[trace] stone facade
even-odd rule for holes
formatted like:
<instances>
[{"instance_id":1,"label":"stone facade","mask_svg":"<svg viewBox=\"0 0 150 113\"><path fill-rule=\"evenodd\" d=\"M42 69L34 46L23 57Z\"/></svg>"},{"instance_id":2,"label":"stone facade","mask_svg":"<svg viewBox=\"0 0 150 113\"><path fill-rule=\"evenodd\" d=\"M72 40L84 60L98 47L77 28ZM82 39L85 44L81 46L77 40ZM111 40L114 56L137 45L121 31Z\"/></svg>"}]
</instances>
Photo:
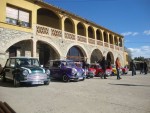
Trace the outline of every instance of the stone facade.
<instances>
[{"instance_id":1,"label":"stone facade","mask_svg":"<svg viewBox=\"0 0 150 113\"><path fill-rule=\"evenodd\" d=\"M17 0L19 1L11 0L0 0L0 9L1 13L0 18L0 62L4 67L7 58L11 56L22 56L35 57L39 58L40 62L43 63L47 62L48 60L59 59L64 59L68 57L68 51L73 47L77 47L82 54L82 58L87 58L88 63L95 62L100 59L104 56L107 58L111 59L111 63L114 63L116 58L119 57L122 65L125 65L124 45L124 41L123 36L112 31L108 29L91 22L85 19L68 12L64 10L41 1L37 0ZM17 17L13 17L9 11L15 11L25 12L21 14L25 17L20 20L18 13ZM21 23L25 23L25 20L27 24L19 24ZM13 23L14 20L17 23ZM25 4L21 6L20 4ZM24 15L28 15L28 17Z\"/></svg>"}]
</instances>

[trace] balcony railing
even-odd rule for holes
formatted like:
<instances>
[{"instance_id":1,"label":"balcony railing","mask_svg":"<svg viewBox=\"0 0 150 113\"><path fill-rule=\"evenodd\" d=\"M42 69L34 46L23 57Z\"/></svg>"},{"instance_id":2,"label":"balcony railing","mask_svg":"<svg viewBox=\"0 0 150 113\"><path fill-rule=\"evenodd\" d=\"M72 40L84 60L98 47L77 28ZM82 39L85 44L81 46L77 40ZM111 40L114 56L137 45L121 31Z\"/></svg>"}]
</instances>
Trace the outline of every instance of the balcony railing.
<instances>
[{"instance_id":1,"label":"balcony railing","mask_svg":"<svg viewBox=\"0 0 150 113\"><path fill-rule=\"evenodd\" d=\"M114 49L114 45L112 44L110 44L110 48L113 49Z\"/></svg>"},{"instance_id":2,"label":"balcony railing","mask_svg":"<svg viewBox=\"0 0 150 113\"><path fill-rule=\"evenodd\" d=\"M88 41L90 44L94 44L95 46L95 39L89 38L88 37Z\"/></svg>"},{"instance_id":3,"label":"balcony railing","mask_svg":"<svg viewBox=\"0 0 150 113\"><path fill-rule=\"evenodd\" d=\"M94 45L102 46L113 49L118 50L119 50L123 51L123 47L115 46L117 45L110 44L106 42L105 41L103 46L103 41L90 38L88 38L84 36L78 35L68 32L57 29L55 29L53 28L40 25L36 25L35 34L37 35L49 37L60 38L62 38L70 40L76 40L77 42L88 43ZM98 43L95 43L96 42Z\"/></svg>"},{"instance_id":4,"label":"balcony railing","mask_svg":"<svg viewBox=\"0 0 150 113\"><path fill-rule=\"evenodd\" d=\"M99 40L97 40L97 45L102 46L103 46L103 42Z\"/></svg>"},{"instance_id":5,"label":"balcony railing","mask_svg":"<svg viewBox=\"0 0 150 113\"><path fill-rule=\"evenodd\" d=\"M109 43L105 42L104 41L104 46L107 47L109 47Z\"/></svg>"},{"instance_id":6,"label":"balcony railing","mask_svg":"<svg viewBox=\"0 0 150 113\"><path fill-rule=\"evenodd\" d=\"M83 36L78 35L77 37L77 41L87 43L87 38Z\"/></svg>"},{"instance_id":7,"label":"balcony railing","mask_svg":"<svg viewBox=\"0 0 150 113\"><path fill-rule=\"evenodd\" d=\"M64 36L66 39L75 40L76 39L75 34L67 32L64 32Z\"/></svg>"}]
</instances>

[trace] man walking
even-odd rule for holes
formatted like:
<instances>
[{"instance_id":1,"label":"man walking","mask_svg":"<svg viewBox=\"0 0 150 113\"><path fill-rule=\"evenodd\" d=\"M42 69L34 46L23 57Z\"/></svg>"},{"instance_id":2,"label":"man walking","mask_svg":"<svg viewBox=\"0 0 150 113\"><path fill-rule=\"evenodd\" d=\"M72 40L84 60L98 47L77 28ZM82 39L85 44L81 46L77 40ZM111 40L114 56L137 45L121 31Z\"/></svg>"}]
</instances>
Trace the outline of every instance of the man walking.
<instances>
[{"instance_id":1,"label":"man walking","mask_svg":"<svg viewBox=\"0 0 150 113\"><path fill-rule=\"evenodd\" d=\"M132 72L132 76L136 75L136 66L133 60L132 60L130 64L130 65Z\"/></svg>"},{"instance_id":2,"label":"man walking","mask_svg":"<svg viewBox=\"0 0 150 113\"><path fill-rule=\"evenodd\" d=\"M100 64L103 70L104 74L104 79L108 79L106 77L105 70L106 72L106 65L107 63L105 59L105 56L103 56L102 61L101 60Z\"/></svg>"}]
</instances>

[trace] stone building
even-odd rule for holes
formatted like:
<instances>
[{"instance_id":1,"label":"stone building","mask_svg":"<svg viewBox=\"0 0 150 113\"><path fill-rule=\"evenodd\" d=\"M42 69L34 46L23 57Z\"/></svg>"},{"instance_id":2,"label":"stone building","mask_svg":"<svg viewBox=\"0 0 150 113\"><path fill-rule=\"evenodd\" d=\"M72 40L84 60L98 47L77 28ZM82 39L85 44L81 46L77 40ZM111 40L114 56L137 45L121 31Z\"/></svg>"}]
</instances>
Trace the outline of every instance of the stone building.
<instances>
[{"instance_id":1,"label":"stone building","mask_svg":"<svg viewBox=\"0 0 150 113\"><path fill-rule=\"evenodd\" d=\"M39 58L40 63L44 65L50 60L57 59L65 59L65 58L77 60L82 60L86 58L88 63L96 62L104 56L113 64L114 64L116 58L119 57L122 65L125 65L126 59L126 54L124 51L124 37L121 35L101 26L94 23L88 20L83 18L64 10L47 3L46 3L41 0L0 0L0 13L1 11L0 20L0 63L4 66L5 62L8 57L18 56L22 56L35 57Z\"/></svg>"}]
</instances>

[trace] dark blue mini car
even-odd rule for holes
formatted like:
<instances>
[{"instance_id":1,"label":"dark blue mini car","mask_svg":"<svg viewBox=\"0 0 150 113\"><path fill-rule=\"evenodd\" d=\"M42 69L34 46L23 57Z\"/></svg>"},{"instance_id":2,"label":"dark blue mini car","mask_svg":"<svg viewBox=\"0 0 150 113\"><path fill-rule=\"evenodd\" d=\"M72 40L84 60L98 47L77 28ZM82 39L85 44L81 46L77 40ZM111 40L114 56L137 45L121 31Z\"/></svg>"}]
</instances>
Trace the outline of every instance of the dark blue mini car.
<instances>
[{"instance_id":1,"label":"dark blue mini car","mask_svg":"<svg viewBox=\"0 0 150 113\"><path fill-rule=\"evenodd\" d=\"M69 82L71 80L75 81L84 80L85 78L84 72L85 73L83 69L79 67L76 66L74 62L75 61L69 60L51 60L50 63L51 64L47 67L50 69L51 75L52 78L61 79L65 82Z\"/></svg>"},{"instance_id":2,"label":"dark blue mini car","mask_svg":"<svg viewBox=\"0 0 150 113\"><path fill-rule=\"evenodd\" d=\"M3 81L5 82L7 79L12 80L14 81L14 85L15 87L19 87L21 84L22 83L27 83L32 85L37 84L42 84L49 85L50 79L50 72L47 68L47 70L41 67L37 58L19 57L11 57L7 59L5 66L2 71L1 74L2 78L2 82Z\"/></svg>"}]
</instances>

